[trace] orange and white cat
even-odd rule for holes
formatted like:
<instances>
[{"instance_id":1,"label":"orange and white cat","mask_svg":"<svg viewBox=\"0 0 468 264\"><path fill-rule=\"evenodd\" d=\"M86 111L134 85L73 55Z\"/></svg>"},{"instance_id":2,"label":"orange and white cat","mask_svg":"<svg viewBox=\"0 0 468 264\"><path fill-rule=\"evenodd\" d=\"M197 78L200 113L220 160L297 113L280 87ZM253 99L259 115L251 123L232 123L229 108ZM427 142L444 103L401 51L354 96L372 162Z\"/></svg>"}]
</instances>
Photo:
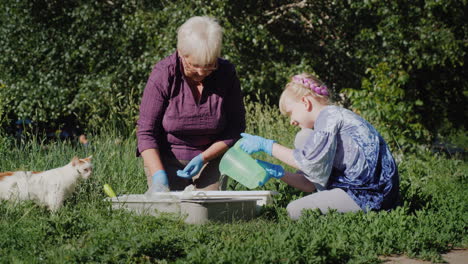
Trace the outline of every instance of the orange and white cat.
<instances>
[{"instance_id":1,"label":"orange and white cat","mask_svg":"<svg viewBox=\"0 0 468 264\"><path fill-rule=\"evenodd\" d=\"M79 178L88 179L92 172L91 156L84 159L73 158L70 163L62 167L40 172L28 171L0 172L0 199L9 200L33 200L48 207L51 211L55 211L61 207L64 201L74 190Z\"/></svg>"}]
</instances>

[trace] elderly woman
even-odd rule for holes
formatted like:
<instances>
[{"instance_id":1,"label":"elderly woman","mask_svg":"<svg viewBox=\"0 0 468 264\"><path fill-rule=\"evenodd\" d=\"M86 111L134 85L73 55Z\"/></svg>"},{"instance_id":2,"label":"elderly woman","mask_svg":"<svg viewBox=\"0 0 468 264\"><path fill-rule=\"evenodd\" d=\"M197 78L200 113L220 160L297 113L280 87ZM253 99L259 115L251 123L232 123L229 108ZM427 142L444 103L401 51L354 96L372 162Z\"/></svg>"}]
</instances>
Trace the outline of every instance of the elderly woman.
<instances>
[{"instance_id":1,"label":"elderly woman","mask_svg":"<svg viewBox=\"0 0 468 264\"><path fill-rule=\"evenodd\" d=\"M224 189L224 183L220 183L219 161L225 151L234 144L245 127L245 111L239 81L234 66L229 61L220 58L222 39L222 27L211 17L191 17L178 30L177 51L156 64L152 71L143 94L137 131L138 147L137 155L141 154L143 158L148 184L168 185L171 190L181 190L193 183L197 189L212 190Z\"/></svg>"}]
</instances>

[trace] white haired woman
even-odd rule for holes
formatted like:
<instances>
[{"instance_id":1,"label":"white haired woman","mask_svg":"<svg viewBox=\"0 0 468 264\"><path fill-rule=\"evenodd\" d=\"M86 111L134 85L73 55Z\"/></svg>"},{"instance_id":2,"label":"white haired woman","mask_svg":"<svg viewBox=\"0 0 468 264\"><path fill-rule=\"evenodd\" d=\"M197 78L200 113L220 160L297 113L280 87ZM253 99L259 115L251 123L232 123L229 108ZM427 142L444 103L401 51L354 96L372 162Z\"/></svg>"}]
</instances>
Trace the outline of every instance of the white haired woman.
<instances>
[{"instance_id":1,"label":"white haired woman","mask_svg":"<svg viewBox=\"0 0 468 264\"><path fill-rule=\"evenodd\" d=\"M160 191L165 186L173 190L181 190L193 183L197 189L210 190L224 189L224 182L220 183L219 161L224 152L238 140L245 127L245 113L239 80L233 64L220 57L222 42L222 28L214 18L197 16L189 19L178 29L177 44L177 51L157 63L152 71L143 94L137 131L138 146L137 154L143 156L148 185L152 189Z\"/></svg>"}]
</instances>

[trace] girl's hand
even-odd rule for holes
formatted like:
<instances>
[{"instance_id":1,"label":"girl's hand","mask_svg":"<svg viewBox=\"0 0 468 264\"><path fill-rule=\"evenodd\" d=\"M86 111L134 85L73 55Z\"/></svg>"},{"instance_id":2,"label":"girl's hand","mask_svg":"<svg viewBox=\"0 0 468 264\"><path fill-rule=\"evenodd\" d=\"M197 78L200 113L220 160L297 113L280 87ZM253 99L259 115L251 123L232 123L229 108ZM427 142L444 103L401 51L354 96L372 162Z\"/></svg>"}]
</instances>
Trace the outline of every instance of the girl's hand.
<instances>
[{"instance_id":1,"label":"girl's hand","mask_svg":"<svg viewBox=\"0 0 468 264\"><path fill-rule=\"evenodd\" d=\"M260 166L264 168L270 178L274 178L279 179L283 177L284 177L284 171L283 166L270 163L260 160L256 160L256 161Z\"/></svg>"},{"instance_id":2,"label":"girl's hand","mask_svg":"<svg viewBox=\"0 0 468 264\"><path fill-rule=\"evenodd\" d=\"M246 133L241 133L242 139L240 143L240 148L247 153L250 154L260 151L264 152L272 156L272 149L273 145L275 142L274 140L266 139L262 137L248 134Z\"/></svg>"},{"instance_id":3,"label":"girl's hand","mask_svg":"<svg viewBox=\"0 0 468 264\"><path fill-rule=\"evenodd\" d=\"M188 179L190 179L199 173L204 164L202 154L199 154L190 161L184 169L185 170L178 170L177 172L177 176Z\"/></svg>"},{"instance_id":4,"label":"girl's hand","mask_svg":"<svg viewBox=\"0 0 468 264\"><path fill-rule=\"evenodd\" d=\"M278 165L270 163L260 160L256 160L257 163L262 167L263 167L267 174L267 176L265 180L259 183L260 186L263 186L269 179L274 178L279 179L283 177L285 175L283 167L280 165Z\"/></svg>"}]
</instances>

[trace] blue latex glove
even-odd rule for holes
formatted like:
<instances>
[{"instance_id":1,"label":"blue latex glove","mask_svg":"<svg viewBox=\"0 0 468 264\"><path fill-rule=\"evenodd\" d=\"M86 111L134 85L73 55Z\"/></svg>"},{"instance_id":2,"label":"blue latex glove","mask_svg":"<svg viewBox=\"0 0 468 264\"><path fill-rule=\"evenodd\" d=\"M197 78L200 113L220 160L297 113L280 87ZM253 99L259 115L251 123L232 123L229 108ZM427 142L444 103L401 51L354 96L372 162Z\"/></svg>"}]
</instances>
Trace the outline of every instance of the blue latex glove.
<instances>
[{"instance_id":1,"label":"blue latex glove","mask_svg":"<svg viewBox=\"0 0 468 264\"><path fill-rule=\"evenodd\" d=\"M272 178L280 179L281 178L284 176L284 170L282 166L280 165L273 164L260 160L256 160L259 165L264 168L267 174L267 178L264 181L260 182L259 183L260 186L263 186L266 182Z\"/></svg>"},{"instance_id":2,"label":"blue latex glove","mask_svg":"<svg viewBox=\"0 0 468 264\"><path fill-rule=\"evenodd\" d=\"M148 191L144 194L150 196L154 193L159 192L168 192L169 190L168 178L166 172L163 170L157 170L152 176L152 184L148 190Z\"/></svg>"},{"instance_id":3,"label":"blue latex glove","mask_svg":"<svg viewBox=\"0 0 468 264\"><path fill-rule=\"evenodd\" d=\"M168 178L166 172L163 170L158 170L152 175L152 179L153 185L156 184L158 184L163 185L167 187L168 185Z\"/></svg>"},{"instance_id":4,"label":"blue latex glove","mask_svg":"<svg viewBox=\"0 0 468 264\"><path fill-rule=\"evenodd\" d=\"M190 179L199 173L204 164L202 154L199 154L190 161L183 170L178 170L177 172L177 176L188 179Z\"/></svg>"},{"instance_id":5,"label":"blue latex glove","mask_svg":"<svg viewBox=\"0 0 468 264\"><path fill-rule=\"evenodd\" d=\"M240 148L247 153L250 154L260 151L262 151L272 156L272 149L273 145L276 141L268 139L263 138L263 137L252 135L245 133L241 133L242 139L240 144Z\"/></svg>"}]
</instances>

